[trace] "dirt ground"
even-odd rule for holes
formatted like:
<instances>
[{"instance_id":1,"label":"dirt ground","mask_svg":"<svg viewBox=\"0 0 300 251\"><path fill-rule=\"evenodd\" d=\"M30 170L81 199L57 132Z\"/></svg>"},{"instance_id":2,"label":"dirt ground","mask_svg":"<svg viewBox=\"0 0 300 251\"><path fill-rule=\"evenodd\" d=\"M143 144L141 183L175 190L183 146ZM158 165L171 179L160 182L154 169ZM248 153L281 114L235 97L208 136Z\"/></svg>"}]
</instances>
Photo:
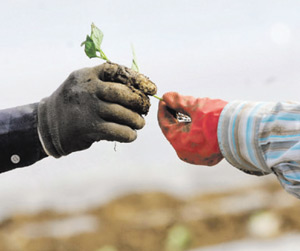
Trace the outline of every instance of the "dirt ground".
<instances>
[{"instance_id":1,"label":"dirt ground","mask_svg":"<svg viewBox=\"0 0 300 251\"><path fill-rule=\"evenodd\" d=\"M277 184L270 183L262 187L250 187L222 193L216 193L204 194L190 198L182 199L158 192L153 192L137 194L130 194L116 199L102 206L84 212L70 213L61 213L46 211L33 215L16 215L5 220L0 223L0 251L114 251L182 251L197 247L206 246L250 237L265 238L275 238L283 233L300 231L300 216L299 211L300 201L289 195ZM271 216L271 228L265 228L270 222L266 221L267 217L252 221L260 213ZM181 229L178 237L173 230L177 228Z\"/></svg>"}]
</instances>

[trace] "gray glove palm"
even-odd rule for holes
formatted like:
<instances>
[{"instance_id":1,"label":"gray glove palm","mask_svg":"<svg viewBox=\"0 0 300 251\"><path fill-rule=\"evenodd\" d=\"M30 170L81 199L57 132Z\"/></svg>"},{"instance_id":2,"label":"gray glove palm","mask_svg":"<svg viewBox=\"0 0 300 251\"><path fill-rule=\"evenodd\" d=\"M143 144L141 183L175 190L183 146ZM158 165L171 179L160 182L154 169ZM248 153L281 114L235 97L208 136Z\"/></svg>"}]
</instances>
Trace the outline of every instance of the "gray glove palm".
<instances>
[{"instance_id":1,"label":"gray glove palm","mask_svg":"<svg viewBox=\"0 0 300 251\"><path fill-rule=\"evenodd\" d=\"M39 103L38 112L38 129L41 140L46 151L51 155L57 158L72 152L89 148L96 141L103 140L125 142L131 142L135 140L137 136L136 129L142 129L145 123L144 118L140 115L148 113L150 105L149 99L147 95L152 95L156 93L156 86L144 76L120 65L110 63L106 63L99 66L91 68L86 68L73 72L61 86L49 97L44 99Z\"/></svg>"}]
</instances>

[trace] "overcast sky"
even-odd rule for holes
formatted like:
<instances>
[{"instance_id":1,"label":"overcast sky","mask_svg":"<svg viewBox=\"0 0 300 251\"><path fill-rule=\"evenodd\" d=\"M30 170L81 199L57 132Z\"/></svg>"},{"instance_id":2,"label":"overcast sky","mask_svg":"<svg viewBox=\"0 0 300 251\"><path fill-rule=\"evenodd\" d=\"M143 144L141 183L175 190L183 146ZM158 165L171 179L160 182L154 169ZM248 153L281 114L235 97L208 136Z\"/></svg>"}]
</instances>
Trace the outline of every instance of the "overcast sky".
<instances>
[{"instance_id":1,"label":"overcast sky","mask_svg":"<svg viewBox=\"0 0 300 251\"><path fill-rule=\"evenodd\" d=\"M248 1L192 0L188 1L134 0L126 1L116 0L81 1L77 0L57 1L14 0L1 2L0 15L0 65L1 69L0 86L0 109L36 102L52 93L66 78L73 70L102 63L97 59L87 59L80 44L90 31L90 24L93 22L104 31L103 50L112 61L131 66L131 53L130 44L134 44L141 71L151 78L157 84L159 96L168 91L177 91L183 94L231 100L237 99L270 101L283 100L299 100L300 58L300 3L296 0L258 0ZM113 143L101 142L95 145L89 150L71 155L58 160L47 158L30 167L0 175L0 203L3 209L34 208L42 205L51 207L55 201L61 207L68 207L89 201L96 202L119 191L139 190L151 188L163 189L179 193L193 190L220 188L234 184L242 184L266 180L243 174L231 167L224 161L216 167L210 168L199 167L186 164L180 161L167 141L163 137L156 121L157 101L153 98L151 110L146 119L147 125L139 134L138 140L131 144L118 144L115 153Z\"/></svg>"}]
</instances>

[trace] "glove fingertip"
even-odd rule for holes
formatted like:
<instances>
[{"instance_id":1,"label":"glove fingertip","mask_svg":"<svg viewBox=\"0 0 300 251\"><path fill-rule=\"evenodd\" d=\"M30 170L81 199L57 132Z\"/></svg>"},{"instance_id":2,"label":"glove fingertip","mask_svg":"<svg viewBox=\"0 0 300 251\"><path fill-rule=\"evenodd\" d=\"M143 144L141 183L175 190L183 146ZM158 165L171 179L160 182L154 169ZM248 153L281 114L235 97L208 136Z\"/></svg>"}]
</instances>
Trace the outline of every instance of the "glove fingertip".
<instances>
[{"instance_id":1,"label":"glove fingertip","mask_svg":"<svg viewBox=\"0 0 300 251\"><path fill-rule=\"evenodd\" d=\"M158 120L160 128L164 131L167 127L168 129L166 130L169 130L171 126L177 123L178 122L176 118L170 111L170 109L162 100L159 105L158 116Z\"/></svg>"},{"instance_id":2,"label":"glove fingertip","mask_svg":"<svg viewBox=\"0 0 300 251\"><path fill-rule=\"evenodd\" d=\"M185 113L183 114L187 113L186 110L188 106L188 103L194 98L189 96L184 96L176 92L167 92L169 93L165 93L162 97L168 107L178 112Z\"/></svg>"},{"instance_id":3,"label":"glove fingertip","mask_svg":"<svg viewBox=\"0 0 300 251\"><path fill-rule=\"evenodd\" d=\"M169 106L171 106L174 101L179 95L179 93L175 92L168 92L164 94L162 98L165 103Z\"/></svg>"}]
</instances>

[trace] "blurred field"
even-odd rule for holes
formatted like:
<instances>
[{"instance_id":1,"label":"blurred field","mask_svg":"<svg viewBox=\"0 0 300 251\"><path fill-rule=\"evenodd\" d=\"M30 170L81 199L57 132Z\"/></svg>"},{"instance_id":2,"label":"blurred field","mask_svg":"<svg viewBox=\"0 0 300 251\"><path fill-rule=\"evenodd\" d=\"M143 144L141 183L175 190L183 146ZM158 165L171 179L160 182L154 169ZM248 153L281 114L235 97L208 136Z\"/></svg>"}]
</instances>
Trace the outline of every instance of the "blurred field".
<instances>
[{"instance_id":1,"label":"blurred field","mask_svg":"<svg viewBox=\"0 0 300 251\"><path fill-rule=\"evenodd\" d=\"M86 211L74 213L61 213L50 211L44 211L33 215L17 215L4 219L0 225L0 251L7 251L131 251L180 251L250 238L265 239L277 238L283 234L300 231L299 201L286 193L277 183L269 183L264 186L249 187L223 192L203 194L183 200L160 192L153 192L137 194L129 194L116 199L104 205ZM175 234L178 229L179 236Z\"/></svg>"}]
</instances>

